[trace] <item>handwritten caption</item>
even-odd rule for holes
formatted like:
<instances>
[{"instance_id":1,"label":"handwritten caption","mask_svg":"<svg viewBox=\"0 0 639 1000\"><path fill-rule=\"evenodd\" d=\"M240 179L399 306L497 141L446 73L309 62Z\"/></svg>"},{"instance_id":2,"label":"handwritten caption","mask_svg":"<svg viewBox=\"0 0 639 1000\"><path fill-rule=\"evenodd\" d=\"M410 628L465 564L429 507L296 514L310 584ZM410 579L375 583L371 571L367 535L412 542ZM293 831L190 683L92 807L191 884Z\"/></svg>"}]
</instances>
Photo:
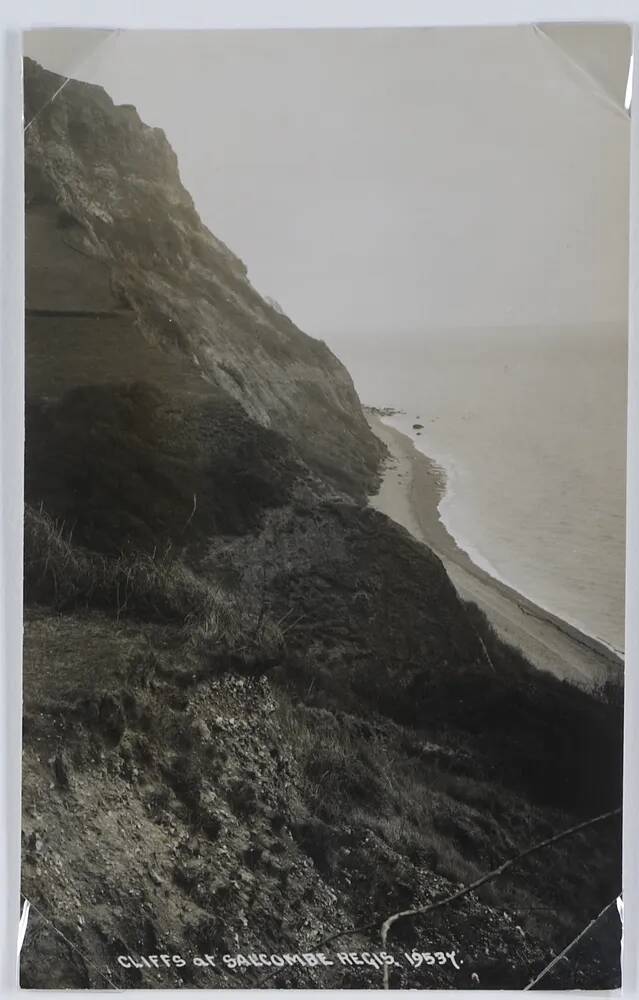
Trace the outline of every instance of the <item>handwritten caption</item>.
<instances>
[{"instance_id":1,"label":"handwritten caption","mask_svg":"<svg viewBox=\"0 0 639 1000\"><path fill-rule=\"evenodd\" d=\"M222 966L228 970L261 969L273 969L298 966L309 968L340 966L365 966L381 969L387 966L401 967L405 964L416 969L423 966L450 965L459 970L463 962L454 950L420 951L414 950L398 956L385 952L339 952L332 954L321 952L287 953L279 954L253 953L245 954L239 953L216 956L209 954L187 957L167 954L142 956L119 955L116 960L125 969L157 969L182 968L190 964L195 967L216 969Z\"/></svg>"}]
</instances>

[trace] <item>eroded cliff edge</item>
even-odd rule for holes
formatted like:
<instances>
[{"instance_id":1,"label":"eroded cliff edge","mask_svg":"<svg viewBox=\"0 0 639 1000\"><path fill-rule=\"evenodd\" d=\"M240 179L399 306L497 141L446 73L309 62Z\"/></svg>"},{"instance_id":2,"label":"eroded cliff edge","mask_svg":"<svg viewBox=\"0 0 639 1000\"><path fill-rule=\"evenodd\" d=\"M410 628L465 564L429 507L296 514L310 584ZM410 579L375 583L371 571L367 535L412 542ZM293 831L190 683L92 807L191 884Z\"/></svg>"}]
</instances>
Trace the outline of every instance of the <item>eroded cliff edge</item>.
<instances>
[{"instance_id":1,"label":"eroded cliff edge","mask_svg":"<svg viewBox=\"0 0 639 1000\"><path fill-rule=\"evenodd\" d=\"M278 430L291 439L304 459L351 493L363 495L375 477L380 446L366 425L349 373L324 343L306 335L251 287L244 264L204 226L179 178L177 159L162 130L144 125L132 106L116 107L103 89L71 81L42 115L37 113L64 80L26 59L25 64L25 122L35 119L26 134L27 234L27 307L31 310L79 310L126 313L147 343L181 354L215 390L239 402L246 414L262 426Z\"/></svg>"},{"instance_id":2,"label":"eroded cliff edge","mask_svg":"<svg viewBox=\"0 0 639 1000\"><path fill-rule=\"evenodd\" d=\"M116 108L101 89L72 81L47 105L62 80L27 60L25 70L27 286L27 403L23 892L35 905L22 963L23 986L260 986L261 970L143 965L140 955L309 952L337 930L382 920L399 907L439 898L537 840L620 801L621 716L618 704L588 696L537 672L493 635L480 615L460 602L438 559L395 524L362 504L377 475L378 443L368 430L348 373L325 345L305 335L253 290L240 261L203 226L179 180L176 159L161 131L145 126L131 107ZM465 964L394 970L393 986L521 986L619 889L618 831L612 823L564 844L437 916L398 927L394 951L445 943ZM270 986L379 986L379 969L338 965L328 969L286 967ZM618 967L614 928L591 948L567 985L615 986ZM338 941L340 951L376 949L379 935L374 930Z\"/></svg>"}]
</instances>

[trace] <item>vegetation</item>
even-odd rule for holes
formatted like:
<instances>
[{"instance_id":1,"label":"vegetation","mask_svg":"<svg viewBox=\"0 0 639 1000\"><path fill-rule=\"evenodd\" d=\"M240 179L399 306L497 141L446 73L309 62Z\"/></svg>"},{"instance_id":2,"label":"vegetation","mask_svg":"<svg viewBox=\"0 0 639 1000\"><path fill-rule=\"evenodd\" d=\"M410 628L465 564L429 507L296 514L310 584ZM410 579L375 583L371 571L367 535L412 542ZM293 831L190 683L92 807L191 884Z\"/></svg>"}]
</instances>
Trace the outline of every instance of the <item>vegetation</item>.
<instances>
[{"instance_id":1,"label":"vegetation","mask_svg":"<svg viewBox=\"0 0 639 1000\"><path fill-rule=\"evenodd\" d=\"M383 868L370 871L371 837L384 845L383 850L458 885L467 884L533 844L569 825L563 803L554 810L531 802L523 780L520 790L502 784L490 760L471 756L471 748L457 742L434 744L421 734L386 724L371 724L358 717L283 700L281 708L282 727L298 761L303 781L298 791L304 804L303 818L294 828L295 836L326 878L339 879L346 863L351 871L365 871L368 912L392 912L395 900L399 909L407 903L398 894L397 873ZM596 911L601 901L615 897L620 877L609 855L620 847L620 823L611 823L546 850L512 869L507 876L481 890L479 896L487 904L517 915L529 932L545 938L550 928L543 912L553 912L551 939L575 926L575 913ZM341 848L347 843L350 848L346 862ZM432 931L433 916L427 928Z\"/></svg>"},{"instance_id":2,"label":"vegetation","mask_svg":"<svg viewBox=\"0 0 639 1000\"><path fill-rule=\"evenodd\" d=\"M86 386L71 389L58 402L32 403L27 407L27 434L26 497L34 506L43 503L53 517L71 527L77 543L113 555L127 549L152 551L169 543L197 547L203 538L216 533L242 533L256 526L266 509L286 502L297 467L283 438L247 419L239 406L224 396L172 398L157 386L142 382Z\"/></svg>"},{"instance_id":3,"label":"vegetation","mask_svg":"<svg viewBox=\"0 0 639 1000\"><path fill-rule=\"evenodd\" d=\"M222 649L236 657L236 667L263 657L271 660L283 646L284 634L276 624L262 615L256 618L239 602L197 575L173 554L170 545L160 553L140 553L109 557L74 545L70 534L65 534L64 526L56 524L43 509L36 511L27 506L25 512L25 599L28 604L49 605L57 611L68 611L80 608L98 608L119 619L123 617L178 626L182 631L183 637L204 655Z\"/></svg>"}]
</instances>

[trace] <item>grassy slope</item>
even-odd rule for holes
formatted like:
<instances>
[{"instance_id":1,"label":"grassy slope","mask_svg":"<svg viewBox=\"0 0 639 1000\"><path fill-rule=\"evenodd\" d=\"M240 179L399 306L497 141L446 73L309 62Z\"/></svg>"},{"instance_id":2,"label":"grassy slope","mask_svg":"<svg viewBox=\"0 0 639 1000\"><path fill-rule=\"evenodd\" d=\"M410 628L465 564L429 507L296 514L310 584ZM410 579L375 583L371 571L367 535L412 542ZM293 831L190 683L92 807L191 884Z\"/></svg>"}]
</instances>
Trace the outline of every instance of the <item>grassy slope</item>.
<instances>
[{"instance_id":1,"label":"grassy slope","mask_svg":"<svg viewBox=\"0 0 639 1000\"><path fill-rule=\"evenodd\" d=\"M176 985L184 973L121 972L112 959L120 953L232 951L236 933L244 951L308 947L331 932L439 896L613 799L618 711L532 672L460 607L437 561L382 516L354 509L300 503L273 511L257 531L225 539L224 554L210 552L206 574L193 572L174 556L107 557L70 545L42 513L28 516L27 591L39 598L26 626L25 837L24 891L119 985ZM531 859L497 884L436 917L400 928L396 941L409 948L436 934L465 955L464 971L428 970L428 979L399 978L405 984L472 985L472 971L484 986L520 985L617 890L616 830L606 826ZM101 984L95 969L78 968L76 957L41 927L43 944L25 953L23 983L40 985L36 955L48 948L61 985ZM288 985L378 984L376 970L318 974L307 971L281 974ZM398 648L412 615L431 615L440 610L443 636L420 632L420 645ZM601 764L586 786L574 782L579 746L588 736ZM602 962L583 966L577 984L611 985L614 938ZM268 555L269 522L277 521L279 539L288 519L297 565L281 541ZM498 673L481 661L476 630L481 630ZM384 589L385 551L401 587ZM356 936L351 948L374 947L372 934ZM449 656L446 684L438 684L443 650ZM194 972L193 985L213 985L209 973ZM373 627L382 604L385 641ZM571 736L560 755L554 750L565 731ZM259 975L252 971L242 982L259 985ZM53 584L66 580L64 596Z\"/></svg>"}]
</instances>

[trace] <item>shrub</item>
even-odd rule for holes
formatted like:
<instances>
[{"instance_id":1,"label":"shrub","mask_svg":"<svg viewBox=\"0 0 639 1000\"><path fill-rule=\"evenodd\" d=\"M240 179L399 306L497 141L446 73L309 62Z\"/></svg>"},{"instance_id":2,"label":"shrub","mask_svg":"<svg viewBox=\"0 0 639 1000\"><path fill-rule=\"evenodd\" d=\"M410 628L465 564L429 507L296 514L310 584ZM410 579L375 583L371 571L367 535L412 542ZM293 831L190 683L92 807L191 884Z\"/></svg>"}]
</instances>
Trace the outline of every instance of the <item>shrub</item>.
<instances>
[{"instance_id":1,"label":"shrub","mask_svg":"<svg viewBox=\"0 0 639 1000\"><path fill-rule=\"evenodd\" d=\"M197 575L172 554L170 547L161 553L140 553L110 557L73 545L71 536L42 510L37 511L27 505L25 512L25 596L27 603L47 604L60 611L81 606L99 608L111 614L176 625L183 628L187 639L201 653L221 647L240 656L275 656L284 644L282 630L266 616L254 616L222 592Z\"/></svg>"},{"instance_id":2,"label":"shrub","mask_svg":"<svg viewBox=\"0 0 639 1000\"><path fill-rule=\"evenodd\" d=\"M55 518L74 524L75 541L112 557L128 547L152 553L156 546L171 543L199 550L203 541L216 534L241 534L257 526L265 510L285 503L297 471L287 442L277 434L252 422L227 394L212 391L205 399L197 394L205 383L178 370L174 374L180 390L171 395L157 385L143 382L75 386L57 400L27 403L26 434L25 496L30 505L43 504ZM159 352L148 357L149 377L167 382L172 374L170 362ZM122 361L122 376L146 357L141 347L136 358Z\"/></svg>"},{"instance_id":3,"label":"shrub","mask_svg":"<svg viewBox=\"0 0 639 1000\"><path fill-rule=\"evenodd\" d=\"M170 549L158 555L140 553L130 556L108 557L73 545L71 535L65 535L64 525L57 524L44 512L25 507L25 593L28 601L49 604L59 610L80 605L99 607L119 616L126 614L152 621L165 621L184 624L191 620L211 617L212 610L212 590L185 566L171 556Z\"/></svg>"}]
</instances>

